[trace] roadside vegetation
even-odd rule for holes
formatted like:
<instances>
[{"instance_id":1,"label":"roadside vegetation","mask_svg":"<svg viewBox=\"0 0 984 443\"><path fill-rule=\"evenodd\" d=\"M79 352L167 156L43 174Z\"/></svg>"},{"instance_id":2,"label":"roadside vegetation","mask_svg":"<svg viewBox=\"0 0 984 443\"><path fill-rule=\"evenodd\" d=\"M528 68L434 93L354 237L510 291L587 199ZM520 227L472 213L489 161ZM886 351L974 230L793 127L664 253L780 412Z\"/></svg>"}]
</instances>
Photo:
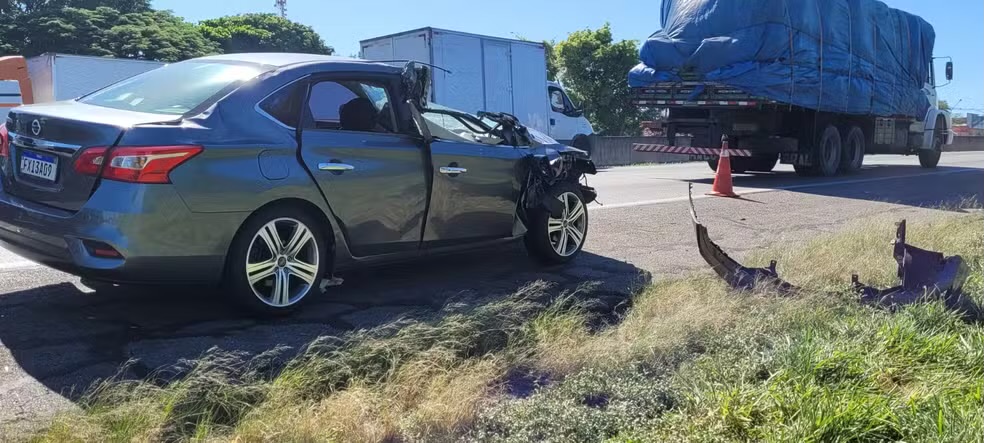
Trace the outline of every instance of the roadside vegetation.
<instances>
[{"instance_id":1,"label":"roadside vegetation","mask_svg":"<svg viewBox=\"0 0 984 443\"><path fill-rule=\"evenodd\" d=\"M217 350L186 366L183 377L168 381L110 380L93 388L80 412L67 413L31 439L35 441L227 441L254 442L376 441L617 442L672 441L981 441L984 431L984 326L966 323L939 303L920 304L893 313L856 304L849 292L850 273L857 270L863 281L882 286L894 284L895 264L891 257L892 219L867 220L837 235L822 236L798 248L781 248L752 259L760 264L777 257L782 277L816 293L790 299L767 293L733 293L708 273L654 284L635 296L629 309L616 316L597 313L588 288L572 294L556 294L546 283L534 283L512 294L477 303L453 305L434 318L406 320L374 330L318 340L294 358L278 349L251 359ZM933 222L910 221L909 243L965 257L971 273L965 288L979 303L984 293L984 215L945 215Z\"/></svg>"}]
</instances>

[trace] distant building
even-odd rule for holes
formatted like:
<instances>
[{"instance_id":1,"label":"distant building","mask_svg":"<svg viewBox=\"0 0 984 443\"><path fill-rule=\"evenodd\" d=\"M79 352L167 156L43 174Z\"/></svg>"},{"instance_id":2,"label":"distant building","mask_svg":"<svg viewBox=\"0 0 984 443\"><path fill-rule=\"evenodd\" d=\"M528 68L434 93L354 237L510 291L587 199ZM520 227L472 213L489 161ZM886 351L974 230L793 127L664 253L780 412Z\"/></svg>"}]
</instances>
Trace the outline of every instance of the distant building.
<instances>
[{"instance_id":1,"label":"distant building","mask_svg":"<svg viewBox=\"0 0 984 443\"><path fill-rule=\"evenodd\" d=\"M969 113L965 115L967 115L967 126L971 129L977 129L984 130L984 115Z\"/></svg>"}]
</instances>

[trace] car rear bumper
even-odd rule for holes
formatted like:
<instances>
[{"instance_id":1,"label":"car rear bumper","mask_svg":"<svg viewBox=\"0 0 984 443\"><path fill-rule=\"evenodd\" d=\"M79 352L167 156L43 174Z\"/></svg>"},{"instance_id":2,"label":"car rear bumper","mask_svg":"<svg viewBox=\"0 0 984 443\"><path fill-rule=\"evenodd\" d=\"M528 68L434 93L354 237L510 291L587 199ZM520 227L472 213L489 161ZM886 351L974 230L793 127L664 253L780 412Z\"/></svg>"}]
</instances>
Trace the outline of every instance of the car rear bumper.
<instances>
[{"instance_id":1,"label":"car rear bumper","mask_svg":"<svg viewBox=\"0 0 984 443\"><path fill-rule=\"evenodd\" d=\"M220 280L228 247L238 227L248 214L234 213L191 213L171 186L164 185L141 185L104 181L89 201L79 212L73 213L26 201L0 190L0 246L31 260L68 273L91 279L123 283L213 283ZM121 258L105 258L92 255L92 242L105 243L120 253Z\"/></svg>"}]
</instances>

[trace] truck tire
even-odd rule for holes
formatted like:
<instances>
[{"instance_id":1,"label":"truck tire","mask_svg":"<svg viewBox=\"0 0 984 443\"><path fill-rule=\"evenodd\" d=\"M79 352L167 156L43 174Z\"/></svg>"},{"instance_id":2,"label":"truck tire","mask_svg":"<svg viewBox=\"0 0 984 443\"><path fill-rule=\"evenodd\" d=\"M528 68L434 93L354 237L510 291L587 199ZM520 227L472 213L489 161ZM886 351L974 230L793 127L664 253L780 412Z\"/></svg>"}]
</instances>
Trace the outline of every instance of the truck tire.
<instances>
[{"instance_id":1,"label":"truck tire","mask_svg":"<svg viewBox=\"0 0 984 443\"><path fill-rule=\"evenodd\" d=\"M731 172L734 174L741 174L746 172L746 170L751 169L748 161L741 157L731 157ZM710 168L712 172L717 172L718 164L718 159L708 160L707 163Z\"/></svg>"},{"instance_id":2,"label":"truck tire","mask_svg":"<svg viewBox=\"0 0 984 443\"><path fill-rule=\"evenodd\" d=\"M942 119L938 119L934 130L933 145L932 149L919 149L919 159L920 165L924 168L934 168L937 166L940 159L945 139L945 124Z\"/></svg>"},{"instance_id":3,"label":"truck tire","mask_svg":"<svg viewBox=\"0 0 984 443\"><path fill-rule=\"evenodd\" d=\"M842 150L840 166L840 171L844 173L854 173L861 169L865 153L865 135L862 129L856 125L849 128L842 143Z\"/></svg>"},{"instance_id":4,"label":"truck tire","mask_svg":"<svg viewBox=\"0 0 984 443\"><path fill-rule=\"evenodd\" d=\"M828 177L836 174L840 166L842 148L841 135L837 128L833 125L829 123L824 130L814 148L813 175L823 176Z\"/></svg>"},{"instance_id":5,"label":"truck tire","mask_svg":"<svg viewBox=\"0 0 984 443\"><path fill-rule=\"evenodd\" d=\"M758 172L772 172L778 162L779 158L778 154L770 154L766 155L757 155L752 157L750 166L747 170Z\"/></svg>"}]
</instances>

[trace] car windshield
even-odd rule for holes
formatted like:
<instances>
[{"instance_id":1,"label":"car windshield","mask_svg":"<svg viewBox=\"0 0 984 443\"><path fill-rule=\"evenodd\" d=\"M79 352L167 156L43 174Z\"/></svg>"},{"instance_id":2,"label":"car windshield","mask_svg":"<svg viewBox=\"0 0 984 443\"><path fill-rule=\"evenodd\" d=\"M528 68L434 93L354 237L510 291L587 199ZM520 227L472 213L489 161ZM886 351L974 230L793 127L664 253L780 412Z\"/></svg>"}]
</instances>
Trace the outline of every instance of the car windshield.
<instances>
[{"instance_id":1,"label":"car windshield","mask_svg":"<svg viewBox=\"0 0 984 443\"><path fill-rule=\"evenodd\" d=\"M97 106L148 113L183 115L202 104L221 91L232 86L251 80L264 71L263 65L204 61L190 61L169 65L141 74L80 98L80 102Z\"/></svg>"},{"instance_id":2,"label":"car windshield","mask_svg":"<svg viewBox=\"0 0 984 443\"><path fill-rule=\"evenodd\" d=\"M490 121L483 121L470 114L434 103L429 103L422 115L425 119L429 130L433 136L440 138L490 144L497 144L502 140L489 132L494 123Z\"/></svg>"}]
</instances>

